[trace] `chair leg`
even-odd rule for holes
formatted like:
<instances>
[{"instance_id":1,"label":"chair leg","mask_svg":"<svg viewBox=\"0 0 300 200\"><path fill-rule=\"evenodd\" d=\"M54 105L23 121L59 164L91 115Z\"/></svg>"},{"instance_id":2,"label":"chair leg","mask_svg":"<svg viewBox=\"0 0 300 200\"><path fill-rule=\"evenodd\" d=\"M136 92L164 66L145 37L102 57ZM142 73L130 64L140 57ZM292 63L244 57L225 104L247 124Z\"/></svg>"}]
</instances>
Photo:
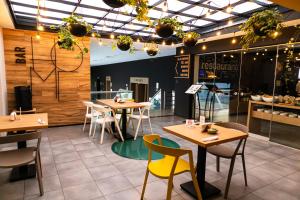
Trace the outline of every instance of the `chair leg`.
<instances>
[{"instance_id":1,"label":"chair leg","mask_svg":"<svg viewBox=\"0 0 300 200\"><path fill-rule=\"evenodd\" d=\"M36 157L35 163L36 165L37 173L38 185L39 183L40 196L43 196L44 193L42 180L41 171L41 165L39 161L38 157Z\"/></svg>"},{"instance_id":2,"label":"chair leg","mask_svg":"<svg viewBox=\"0 0 300 200\"><path fill-rule=\"evenodd\" d=\"M248 186L247 181L246 169L245 160L244 154L241 155L242 157L243 170L244 174L245 186Z\"/></svg>"},{"instance_id":3,"label":"chair leg","mask_svg":"<svg viewBox=\"0 0 300 200\"><path fill-rule=\"evenodd\" d=\"M37 152L37 159L38 157L40 168L42 178L43 176L43 172L41 164L41 161L40 152Z\"/></svg>"},{"instance_id":4,"label":"chair leg","mask_svg":"<svg viewBox=\"0 0 300 200\"><path fill-rule=\"evenodd\" d=\"M201 200L202 200L202 196L200 191L198 182L195 174L195 170L191 170L190 173L191 171L191 175L194 187L196 191L196 194L198 198L196 199Z\"/></svg>"},{"instance_id":5,"label":"chair leg","mask_svg":"<svg viewBox=\"0 0 300 200\"><path fill-rule=\"evenodd\" d=\"M153 133L152 127L150 119L150 116L148 119L150 128L151 134Z\"/></svg>"},{"instance_id":6,"label":"chair leg","mask_svg":"<svg viewBox=\"0 0 300 200\"><path fill-rule=\"evenodd\" d=\"M92 133L93 125L94 123L92 121L92 119L91 119L89 131L89 137L90 137Z\"/></svg>"},{"instance_id":7,"label":"chair leg","mask_svg":"<svg viewBox=\"0 0 300 200\"><path fill-rule=\"evenodd\" d=\"M220 157L218 156L216 156L216 171L219 172L220 172Z\"/></svg>"},{"instance_id":8,"label":"chair leg","mask_svg":"<svg viewBox=\"0 0 300 200\"><path fill-rule=\"evenodd\" d=\"M142 119L140 118L138 122L138 125L137 126L135 135L134 140L136 140L138 133L138 132Z\"/></svg>"},{"instance_id":9,"label":"chair leg","mask_svg":"<svg viewBox=\"0 0 300 200\"><path fill-rule=\"evenodd\" d=\"M147 183L147 179L148 179L149 172L148 168L147 168L144 180L143 189L142 188L141 200L145 199L144 198L144 195Z\"/></svg>"},{"instance_id":10,"label":"chair leg","mask_svg":"<svg viewBox=\"0 0 300 200\"><path fill-rule=\"evenodd\" d=\"M92 138L93 137L94 139L96 130L97 126L97 123L94 123L94 130Z\"/></svg>"},{"instance_id":11,"label":"chair leg","mask_svg":"<svg viewBox=\"0 0 300 200\"><path fill-rule=\"evenodd\" d=\"M104 143L103 142L104 135L105 129L105 121L102 125L101 137L100 135L101 139L100 140L100 144Z\"/></svg>"},{"instance_id":12,"label":"chair leg","mask_svg":"<svg viewBox=\"0 0 300 200\"><path fill-rule=\"evenodd\" d=\"M124 142L124 139L121 131L119 126L116 122L116 118L115 121L115 125L119 134L120 137L123 142Z\"/></svg>"},{"instance_id":13,"label":"chair leg","mask_svg":"<svg viewBox=\"0 0 300 200\"><path fill-rule=\"evenodd\" d=\"M224 199L227 199L228 195L228 193L231 181L233 170L235 161L235 157L234 156L231 160L229 171L227 180L225 192Z\"/></svg>"},{"instance_id":14,"label":"chair leg","mask_svg":"<svg viewBox=\"0 0 300 200\"><path fill-rule=\"evenodd\" d=\"M141 119L141 122L142 134L144 133L143 128L143 119Z\"/></svg>"},{"instance_id":15,"label":"chair leg","mask_svg":"<svg viewBox=\"0 0 300 200\"><path fill-rule=\"evenodd\" d=\"M167 195L166 200L171 200L171 196L173 187L173 176L171 175L168 180L168 184Z\"/></svg>"},{"instance_id":16,"label":"chair leg","mask_svg":"<svg viewBox=\"0 0 300 200\"><path fill-rule=\"evenodd\" d=\"M84 132L86 124L87 118L86 116L85 119L83 128L83 132Z\"/></svg>"}]
</instances>

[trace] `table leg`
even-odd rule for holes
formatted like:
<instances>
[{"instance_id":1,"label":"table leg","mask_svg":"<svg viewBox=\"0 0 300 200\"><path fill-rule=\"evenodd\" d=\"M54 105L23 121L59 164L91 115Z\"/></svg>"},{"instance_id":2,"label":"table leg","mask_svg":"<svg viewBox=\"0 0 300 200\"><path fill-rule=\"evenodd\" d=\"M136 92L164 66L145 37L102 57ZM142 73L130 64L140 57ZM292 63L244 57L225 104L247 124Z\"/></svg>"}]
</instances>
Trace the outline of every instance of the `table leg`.
<instances>
[{"instance_id":1,"label":"table leg","mask_svg":"<svg viewBox=\"0 0 300 200\"><path fill-rule=\"evenodd\" d=\"M127 109L122 109L122 117L121 115L122 119L122 127L121 129L124 140L131 139L134 137L129 134L127 134Z\"/></svg>"},{"instance_id":2,"label":"table leg","mask_svg":"<svg viewBox=\"0 0 300 200\"><path fill-rule=\"evenodd\" d=\"M210 184L205 181L206 158L206 148L204 148L200 146L198 146L197 166L196 168L197 174L197 178L200 189L203 199L207 199L213 196L220 194L221 191L217 188L214 186ZM194 197L197 198L194 187L192 181L189 182L181 184L181 188L188 193Z\"/></svg>"},{"instance_id":3,"label":"table leg","mask_svg":"<svg viewBox=\"0 0 300 200\"><path fill-rule=\"evenodd\" d=\"M13 169L10 176L10 180L11 182L16 181L32 178L34 178L36 175L36 169L34 164L30 164L32 165L27 165L14 168ZM27 147L27 145L26 141L21 141L23 142L18 142L18 149L25 148ZM18 131L17 135L18 134L23 134L26 132L24 131Z\"/></svg>"}]
</instances>

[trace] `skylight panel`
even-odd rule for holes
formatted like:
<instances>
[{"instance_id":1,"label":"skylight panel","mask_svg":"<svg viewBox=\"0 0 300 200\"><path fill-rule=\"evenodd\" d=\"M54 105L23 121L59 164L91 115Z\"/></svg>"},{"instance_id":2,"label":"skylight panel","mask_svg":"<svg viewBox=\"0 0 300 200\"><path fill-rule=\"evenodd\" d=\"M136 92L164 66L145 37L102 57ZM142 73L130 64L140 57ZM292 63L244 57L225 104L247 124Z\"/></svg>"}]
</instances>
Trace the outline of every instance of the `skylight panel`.
<instances>
[{"instance_id":1,"label":"skylight panel","mask_svg":"<svg viewBox=\"0 0 300 200\"><path fill-rule=\"evenodd\" d=\"M119 29L115 30L114 32L118 33L127 34L131 34L134 32L132 31L125 30Z\"/></svg>"},{"instance_id":2,"label":"skylight panel","mask_svg":"<svg viewBox=\"0 0 300 200\"><path fill-rule=\"evenodd\" d=\"M107 5L101 0L82 0L81 3L83 5L89 5L95 7L107 9L112 9L111 7Z\"/></svg>"},{"instance_id":3,"label":"skylight panel","mask_svg":"<svg viewBox=\"0 0 300 200\"><path fill-rule=\"evenodd\" d=\"M99 20L94 18L90 18L84 17L82 18L87 22L91 24L94 24L98 22Z\"/></svg>"},{"instance_id":4,"label":"skylight panel","mask_svg":"<svg viewBox=\"0 0 300 200\"><path fill-rule=\"evenodd\" d=\"M78 15L82 14L91 15L96 17L99 18L103 17L107 12L103 11L98 11L100 10L86 8L80 7L79 6L76 10L76 14L80 14Z\"/></svg>"},{"instance_id":5,"label":"skylight panel","mask_svg":"<svg viewBox=\"0 0 300 200\"><path fill-rule=\"evenodd\" d=\"M128 29L137 30L139 30L143 28L143 26L140 26L132 24L126 24L124 27Z\"/></svg>"},{"instance_id":6,"label":"skylight panel","mask_svg":"<svg viewBox=\"0 0 300 200\"><path fill-rule=\"evenodd\" d=\"M44 1L44 3L41 3L41 7L45 7L47 10L47 8L66 11L72 12L75 8L75 6L62 3L55 2L49 1Z\"/></svg>"},{"instance_id":7,"label":"skylight panel","mask_svg":"<svg viewBox=\"0 0 300 200\"><path fill-rule=\"evenodd\" d=\"M132 22L137 24L148 25L148 23L144 21L139 21L136 19L135 18Z\"/></svg>"},{"instance_id":8,"label":"skylight panel","mask_svg":"<svg viewBox=\"0 0 300 200\"><path fill-rule=\"evenodd\" d=\"M209 5L210 5L214 7L221 8L222 8L226 7L229 3L232 4L236 3L237 2L241 0L209 0L203 3Z\"/></svg>"},{"instance_id":9,"label":"skylight panel","mask_svg":"<svg viewBox=\"0 0 300 200\"><path fill-rule=\"evenodd\" d=\"M220 11L218 11L218 12L207 17L206 18L214 20L222 20L230 17L234 15L230 14Z\"/></svg>"},{"instance_id":10,"label":"skylight panel","mask_svg":"<svg viewBox=\"0 0 300 200\"><path fill-rule=\"evenodd\" d=\"M42 23L57 24L61 24L62 22L63 21L57 20L55 20L47 18L41 18L39 21Z\"/></svg>"},{"instance_id":11,"label":"skylight panel","mask_svg":"<svg viewBox=\"0 0 300 200\"><path fill-rule=\"evenodd\" d=\"M266 4L270 5L268 4L273 4L273 2L266 0L256 0L262 3Z\"/></svg>"},{"instance_id":12,"label":"skylight panel","mask_svg":"<svg viewBox=\"0 0 300 200\"><path fill-rule=\"evenodd\" d=\"M37 14L37 9L25 7L24 6L12 5L13 10L16 11L27 13L33 14Z\"/></svg>"},{"instance_id":13,"label":"skylight panel","mask_svg":"<svg viewBox=\"0 0 300 200\"><path fill-rule=\"evenodd\" d=\"M158 2L160 1L158 0L149 0L148 3L148 5L152 6L153 5L157 3Z\"/></svg>"},{"instance_id":14,"label":"skylight panel","mask_svg":"<svg viewBox=\"0 0 300 200\"><path fill-rule=\"evenodd\" d=\"M238 13L242 13L247 12L251 10L253 10L261 7L263 7L255 3L251 2L246 2L241 4L240 4L236 6L234 6L233 11Z\"/></svg>"},{"instance_id":15,"label":"skylight panel","mask_svg":"<svg viewBox=\"0 0 300 200\"><path fill-rule=\"evenodd\" d=\"M149 11L148 16L156 19L160 18L162 16L163 12L152 9L150 10Z\"/></svg>"},{"instance_id":16,"label":"skylight panel","mask_svg":"<svg viewBox=\"0 0 300 200\"><path fill-rule=\"evenodd\" d=\"M191 31L195 28L193 27L187 26L183 26L182 30L185 31Z\"/></svg>"},{"instance_id":17,"label":"skylight panel","mask_svg":"<svg viewBox=\"0 0 300 200\"><path fill-rule=\"evenodd\" d=\"M189 4L179 1L175 1L177 2L171 1L169 0L168 3L168 10L175 11L176 11L176 12L181 10L185 8L191 4ZM164 7L164 3L162 3L157 6L157 7L162 9Z\"/></svg>"},{"instance_id":18,"label":"skylight panel","mask_svg":"<svg viewBox=\"0 0 300 200\"><path fill-rule=\"evenodd\" d=\"M106 18L116 20L123 21L127 21L131 19L131 16L124 15L120 14L110 13L104 17Z\"/></svg>"},{"instance_id":19,"label":"skylight panel","mask_svg":"<svg viewBox=\"0 0 300 200\"><path fill-rule=\"evenodd\" d=\"M181 16L178 16L177 20L180 22L185 22L190 20L194 18L183 16L179 15Z\"/></svg>"},{"instance_id":20,"label":"skylight panel","mask_svg":"<svg viewBox=\"0 0 300 200\"><path fill-rule=\"evenodd\" d=\"M193 21L190 23L196 26L204 26L210 24L211 22L204 20L198 19Z\"/></svg>"},{"instance_id":21,"label":"skylight panel","mask_svg":"<svg viewBox=\"0 0 300 200\"><path fill-rule=\"evenodd\" d=\"M25 17L36 19L36 16L35 15L31 15L23 14L16 13L16 16L20 18Z\"/></svg>"},{"instance_id":22,"label":"skylight panel","mask_svg":"<svg viewBox=\"0 0 300 200\"><path fill-rule=\"evenodd\" d=\"M119 26L123 25L123 23L115 22L108 21L102 20L99 22L98 21L98 25L102 26L100 25L104 26L102 25L109 26L113 26L111 27L115 26Z\"/></svg>"},{"instance_id":23,"label":"skylight panel","mask_svg":"<svg viewBox=\"0 0 300 200\"><path fill-rule=\"evenodd\" d=\"M183 12L183 13L192 15L197 16L201 16L206 14L208 10L207 8L196 6L194 6L194 7Z\"/></svg>"}]
</instances>

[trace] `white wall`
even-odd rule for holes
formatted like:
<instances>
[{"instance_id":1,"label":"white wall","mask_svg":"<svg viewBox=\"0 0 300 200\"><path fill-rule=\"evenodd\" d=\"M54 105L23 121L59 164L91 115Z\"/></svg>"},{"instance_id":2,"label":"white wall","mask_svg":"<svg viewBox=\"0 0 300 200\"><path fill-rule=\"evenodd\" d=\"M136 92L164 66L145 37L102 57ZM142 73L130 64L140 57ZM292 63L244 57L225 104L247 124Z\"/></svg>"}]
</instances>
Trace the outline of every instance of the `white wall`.
<instances>
[{"instance_id":1,"label":"white wall","mask_svg":"<svg viewBox=\"0 0 300 200\"><path fill-rule=\"evenodd\" d=\"M7 92L6 81L5 64L4 51L3 34L3 30L4 29L0 28L0 115L6 115L7 113Z\"/></svg>"}]
</instances>

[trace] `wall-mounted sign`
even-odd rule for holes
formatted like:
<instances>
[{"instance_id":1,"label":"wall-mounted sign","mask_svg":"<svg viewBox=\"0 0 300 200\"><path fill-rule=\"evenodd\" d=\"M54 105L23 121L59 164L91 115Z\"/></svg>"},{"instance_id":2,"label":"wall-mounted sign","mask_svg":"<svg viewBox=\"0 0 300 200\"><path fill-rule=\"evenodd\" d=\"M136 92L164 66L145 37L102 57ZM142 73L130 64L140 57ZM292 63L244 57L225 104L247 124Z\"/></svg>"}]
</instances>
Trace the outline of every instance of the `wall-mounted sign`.
<instances>
[{"instance_id":1,"label":"wall-mounted sign","mask_svg":"<svg viewBox=\"0 0 300 200\"><path fill-rule=\"evenodd\" d=\"M175 56L176 60L175 73L175 77L173 78L189 78L190 70L190 55L182 55L180 56Z\"/></svg>"},{"instance_id":2,"label":"wall-mounted sign","mask_svg":"<svg viewBox=\"0 0 300 200\"><path fill-rule=\"evenodd\" d=\"M130 83L145 84L149 84L149 78L143 77L130 77Z\"/></svg>"},{"instance_id":3,"label":"wall-mounted sign","mask_svg":"<svg viewBox=\"0 0 300 200\"><path fill-rule=\"evenodd\" d=\"M16 58L15 62L18 64L25 64L26 62L26 58L25 54L26 50L25 47L15 47L15 50L14 48Z\"/></svg>"}]
</instances>

